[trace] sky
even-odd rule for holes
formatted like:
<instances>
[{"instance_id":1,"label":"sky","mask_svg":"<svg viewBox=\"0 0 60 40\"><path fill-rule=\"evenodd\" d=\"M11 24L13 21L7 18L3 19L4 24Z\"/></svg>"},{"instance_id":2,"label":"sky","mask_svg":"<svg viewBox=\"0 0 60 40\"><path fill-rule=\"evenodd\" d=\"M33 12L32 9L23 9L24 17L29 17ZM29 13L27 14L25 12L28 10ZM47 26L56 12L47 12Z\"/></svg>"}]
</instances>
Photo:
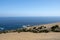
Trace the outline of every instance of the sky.
<instances>
[{"instance_id":1,"label":"sky","mask_svg":"<svg viewBox=\"0 0 60 40\"><path fill-rule=\"evenodd\" d=\"M0 17L32 17L33 15L33 17L46 16L60 16L60 0L0 0Z\"/></svg>"}]
</instances>

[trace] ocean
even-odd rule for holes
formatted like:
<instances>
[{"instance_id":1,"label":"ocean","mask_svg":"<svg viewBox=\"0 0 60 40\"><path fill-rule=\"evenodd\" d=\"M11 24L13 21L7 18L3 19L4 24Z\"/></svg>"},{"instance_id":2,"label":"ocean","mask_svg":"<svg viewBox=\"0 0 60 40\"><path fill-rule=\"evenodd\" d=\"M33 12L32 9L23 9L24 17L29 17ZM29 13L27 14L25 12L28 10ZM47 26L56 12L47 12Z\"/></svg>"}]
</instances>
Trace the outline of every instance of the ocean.
<instances>
[{"instance_id":1,"label":"ocean","mask_svg":"<svg viewBox=\"0 0 60 40\"><path fill-rule=\"evenodd\" d=\"M32 25L30 26L37 25L45 24L49 23L60 22L60 17L0 17L0 31L1 29L8 30L12 30L10 29L14 30L13 29L21 28L25 25Z\"/></svg>"}]
</instances>

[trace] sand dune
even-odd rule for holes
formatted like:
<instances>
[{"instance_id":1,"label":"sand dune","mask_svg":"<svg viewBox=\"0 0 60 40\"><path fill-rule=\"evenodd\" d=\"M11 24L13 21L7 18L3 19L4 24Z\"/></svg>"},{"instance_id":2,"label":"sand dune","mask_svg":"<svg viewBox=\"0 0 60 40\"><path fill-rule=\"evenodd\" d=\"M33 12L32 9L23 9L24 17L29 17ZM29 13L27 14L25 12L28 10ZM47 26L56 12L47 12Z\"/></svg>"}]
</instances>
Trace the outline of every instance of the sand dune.
<instances>
[{"instance_id":1,"label":"sand dune","mask_svg":"<svg viewBox=\"0 0 60 40\"><path fill-rule=\"evenodd\" d=\"M60 33L58 31L57 33L55 32L43 33L35 33L27 32L23 32L19 33L16 32L12 33L0 34L0 40L60 40ZM54 25L60 25L60 23L54 23L50 24L42 24L48 27L50 27ZM41 26L40 24L39 26ZM37 27L38 27L38 26L37 25Z\"/></svg>"}]
</instances>

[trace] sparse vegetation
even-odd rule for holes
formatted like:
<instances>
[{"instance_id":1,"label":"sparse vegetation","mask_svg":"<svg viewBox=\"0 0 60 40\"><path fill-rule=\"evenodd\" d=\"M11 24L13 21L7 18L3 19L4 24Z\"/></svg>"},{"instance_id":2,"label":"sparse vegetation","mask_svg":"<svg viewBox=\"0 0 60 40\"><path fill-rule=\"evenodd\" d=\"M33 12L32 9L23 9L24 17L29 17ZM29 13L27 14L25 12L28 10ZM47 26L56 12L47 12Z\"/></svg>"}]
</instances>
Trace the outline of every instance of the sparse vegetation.
<instances>
[{"instance_id":1,"label":"sparse vegetation","mask_svg":"<svg viewBox=\"0 0 60 40\"><path fill-rule=\"evenodd\" d=\"M38 33L38 31L34 29L31 31L34 33Z\"/></svg>"},{"instance_id":2,"label":"sparse vegetation","mask_svg":"<svg viewBox=\"0 0 60 40\"><path fill-rule=\"evenodd\" d=\"M45 32L43 33L48 33L50 31L46 30L43 30L39 31L40 33Z\"/></svg>"},{"instance_id":3,"label":"sparse vegetation","mask_svg":"<svg viewBox=\"0 0 60 40\"><path fill-rule=\"evenodd\" d=\"M51 27L51 31L55 32L59 31L59 29L58 31L59 27L60 26L56 25ZM57 29L57 30L56 31L56 29Z\"/></svg>"},{"instance_id":4,"label":"sparse vegetation","mask_svg":"<svg viewBox=\"0 0 60 40\"><path fill-rule=\"evenodd\" d=\"M23 29L21 28L19 29L17 29L16 32L21 33L19 32L23 32Z\"/></svg>"},{"instance_id":5,"label":"sparse vegetation","mask_svg":"<svg viewBox=\"0 0 60 40\"><path fill-rule=\"evenodd\" d=\"M21 31L22 30L18 30L17 28L16 32L20 33Z\"/></svg>"},{"instance_id":6,"label":"sparse vegetation","mask_svg":"<svg viewBox=\"0 0 60 40\"><path fill-rule=\"evenodd\" d=\"M36 29L36 27L33 27L33 29Z\"/></svg>"},{"instance_id":7,"label":"sparse vegetation","mask_svg":"<svg viewBox=\"0 0 60 40\"><path fill-rule=\"evenodd\" d=\"M49 30L44 26L39 26L41 27L36 28L38 27L28 28L30 29L25 28L21 28L16 30L6 30L0 31L0 34L4 33L13 32L19 32L17 33L24 32L28 32L39 33L43 33L41 32L47 33L51 30L49 28ZM60 32L60 27L57 25L53 26L51 28L52 33L53 32Z\"/></svg>"},{"instance_id":8,"label":"sparse vegetation","mask_svg":"<svg viewBox=\"0 0 60 40\"><path fill-rule=\"evenodd\" d=\"M30 28L26 31L31 32L32 32L32 29Z\"/></svg>"},{"instance_id":9,"label":"sparse vegetation","mask_svg":"<svg viewBox=\"0 0 60 40\"><path fill-rule=\"evenodd\" d=\"M28 32L27 28L23 28L22 31L24 32Z\"/></svg>"},{"instance_id":10,"label":"sparse vegetation","mask_svg":"<svg viewBox=\"0 0 60 40\"><path fill-rule=\"evenodd\" d=\"M38 27L38 29L42 29L42 27Z\"/></svg>"}]
</instances>

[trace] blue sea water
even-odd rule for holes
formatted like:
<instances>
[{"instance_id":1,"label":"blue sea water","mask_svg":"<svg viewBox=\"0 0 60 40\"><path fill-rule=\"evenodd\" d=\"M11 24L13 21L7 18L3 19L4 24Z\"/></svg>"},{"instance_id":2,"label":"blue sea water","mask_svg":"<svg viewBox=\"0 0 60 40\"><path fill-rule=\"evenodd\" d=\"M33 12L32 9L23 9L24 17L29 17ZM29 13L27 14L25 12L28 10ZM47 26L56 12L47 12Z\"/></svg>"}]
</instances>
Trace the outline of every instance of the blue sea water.
<instances>
[{"instance_id":1,"label":"blue sea water","mask_svg":"<svg viewBox=\"0 0 60 40\"><path fill-rule=\"evenodd\" d=\"M60 22L60 17L0 17L0 28L5 28L3 29L8 30L20 28L24 25L36 25L39 24L37 25L45 24L49 23Z\"/></svg>"}]
</instances>

